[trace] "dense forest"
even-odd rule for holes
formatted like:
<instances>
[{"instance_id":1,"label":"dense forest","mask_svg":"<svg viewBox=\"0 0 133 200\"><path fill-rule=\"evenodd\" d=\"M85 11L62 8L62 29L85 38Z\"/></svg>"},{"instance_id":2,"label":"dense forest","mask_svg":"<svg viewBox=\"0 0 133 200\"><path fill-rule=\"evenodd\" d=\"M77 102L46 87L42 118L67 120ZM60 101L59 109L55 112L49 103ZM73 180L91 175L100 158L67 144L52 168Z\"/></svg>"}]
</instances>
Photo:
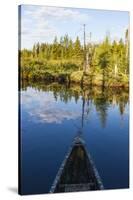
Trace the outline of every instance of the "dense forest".
<instances>
[{"instance_id":1,"label":"dense forest","mask_svg":"<svg viewBox=\"0 0 133 200\"><path fill-rule=\"evenodd\" d=\"M32 50L24 49L19 52L20 64L20 75L22 80L31 80L36 81L40 80L52 82L64 82L68 84L73 83L78 83L82 85L97 85L117 87L123 86L124 87L128 87L129 75L129 34L128 29L125 32L125 40L120 39L120 41L111 41L107 35L103 41L99 43L95 43L89 42L84 45L82 45L80 40L78 36L74 42L68 35L66 35L60 38L55 37L53 43L40 43L34 44Z\"/></svg>"}]
</instances>

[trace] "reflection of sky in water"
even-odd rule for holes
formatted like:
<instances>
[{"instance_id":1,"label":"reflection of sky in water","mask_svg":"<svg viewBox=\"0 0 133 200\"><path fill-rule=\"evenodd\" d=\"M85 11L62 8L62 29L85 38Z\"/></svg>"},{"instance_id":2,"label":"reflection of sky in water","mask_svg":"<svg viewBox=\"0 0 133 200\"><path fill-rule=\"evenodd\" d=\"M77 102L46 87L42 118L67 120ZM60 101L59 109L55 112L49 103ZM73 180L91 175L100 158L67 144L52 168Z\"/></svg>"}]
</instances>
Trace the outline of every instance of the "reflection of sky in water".
<instances>
[{"instance_id":1,"label":"reflection of sky in water","mask_svg":"<svg viewBox=\"0 0 133 200\"><path fill-rule=\"evenodd\" d=\"M81 113L79 112L78 105L74 103L74 99L72 99L70 103L67 103L67 107L65 103L58 100L58 103L55 99L52 93L53 92L40 93L35 91L31 89L28 90L28 95L22 93L22 103L23 109L24 109L28 110L28 114L34 118L38 121L48 123L60 123L64 120L65 120L75 119L81 117Z\"/></svg>"},{"instance_id":2,"label":"reflection of sky in water","mask_svg":"<svg viewBox=\"0 0 133 200\"><path fill-rule=\"evenodd\" d=\"M29 88L28 87L28 92L22 92L22 104L23 110L25 109L32 118L32 121L34 118L34 122L51 123L55 123L59 124L63 122L63 120L72 120L81 119L82 111L82 98L81 96L76 104L73 96L71 100L72 101L67 102L67 104L64 102L60 100L55 100L55 98L53 94L53 92L40 92L36 90ZM88 108L85 107L85 111L86 115L84 121L89 120L90 111L92 116L94 111L99 117L104 117L100 120L107 120L103 118L105 117L106 119L108 114L113 118L117 116L117 113L119 109L117 104L111 105L107 104L106 106L104 105L100 106L101 109L97 109L93 104L94 103L90 102ZM127 105L122 116L118 116L123 120L129 112L128 107ZM104 116L99 116L102 115L103 114Z\"/></svg>"},{"instance_id":3,"label":"reflection of sky in water","mask_svg":"<svg viewBox=\"0 0 133 200\"><path fill-rule=\"evenodd\" d=\"M52 91L47 92L28 87L26 91L21 91L21 103L22 137L22 150L23 182L22 186L25 193L46 193L48 192L58 170L63 159L66 154L77 131L81 126L82 108L83 102L80 96L76 103L74 96L67 100L67 102L61 99L59 93L57 93L57 102ZM97 99L103 97L94 95L91 100L85 102L84 114L84 138L88 149L96 165L104 184L105 188L121 188L128 187L128 118L129 109L127 104L121 108L123 114L120 114L120 106L118 99L110 103L108 101ZM123 105L123 100L121 100L121 105Z\"/></svg>"}]
</instances>

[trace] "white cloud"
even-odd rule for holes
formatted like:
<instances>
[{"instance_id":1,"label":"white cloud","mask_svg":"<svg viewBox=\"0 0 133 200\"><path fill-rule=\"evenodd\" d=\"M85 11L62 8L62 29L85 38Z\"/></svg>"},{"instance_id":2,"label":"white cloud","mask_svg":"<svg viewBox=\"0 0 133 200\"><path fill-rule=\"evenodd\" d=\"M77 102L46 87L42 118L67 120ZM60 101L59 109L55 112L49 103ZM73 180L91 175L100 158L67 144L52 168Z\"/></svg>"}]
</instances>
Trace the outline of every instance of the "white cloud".
<instances>
[{"instance_id":1,"label":"white cloud","mask_svg":"<svg viewBox=\"0 0 133 200\"><path fill-rule=\"evenodd\" d=\"M42 19L34 20L32 19L34 18L29 19L25 18L24 19L22 18L21 33L23 38L24 37L26 36L25 40L26 39L32 39L34 37L38 38L39 37L43 40L44 38L49 36L49 37L54 34L57 34L57 31L55 27L50 26L48 21L46 20L43 21Z\"/></svg>"},{"instance_id":2,"label":"white cloud","mask_svg":"<svg viewBox=\"0 0 133 200\"><path fill-rule=\"evenodd\" d=\"M25 14L26 17L30 17L35 19L38 20L48 20L48 21L52 19L53 20L58 20L71 22L69 20L75 21L80 23L84 23L87 19L87 22L90 18L90 16L88 14L82 13L79 11L75 9L65 8L50 7L38 6L37 6L35 10L35 8L33 9L27 10Z\"/></svg>"},{"instance_id":3,"label":"white cloud","mask_svg":"<svg viewBox=\"0 0 133 200\"><path fill-rule=\"evenodd\" d=\"M22 21L21 23L22 47L25 46L25 45L27 41L33 44L34 43L40 41L38 42L43 42L51 40L52 41L55 36L56 35L60 35L60 32L63 31L62 25L67 23L67 27L73 23L82 24L89 20L90 20L90 16L88 14L80 12L79 10L67 8L48 7L40 6L22 6L22 10L23 10L21 19Z\"/></svg>"}]
</instances>

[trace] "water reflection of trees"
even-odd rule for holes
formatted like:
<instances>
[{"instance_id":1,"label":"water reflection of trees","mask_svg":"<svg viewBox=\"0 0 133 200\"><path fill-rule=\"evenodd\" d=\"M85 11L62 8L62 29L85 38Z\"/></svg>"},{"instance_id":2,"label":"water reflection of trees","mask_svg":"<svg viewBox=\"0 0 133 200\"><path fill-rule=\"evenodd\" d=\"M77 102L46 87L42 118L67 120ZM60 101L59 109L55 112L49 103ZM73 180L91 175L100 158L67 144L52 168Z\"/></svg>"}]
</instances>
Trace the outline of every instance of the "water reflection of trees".
<instances>
[{"instance_id":1,"label":"water reflection of trees","mask_svg":"<svg viewBox=\"0 0 133 200\"><path fill-rule=\"evenodd\" d=\"M109 104L105 94L103 93L102 93L98 96L97 97L94 101L94 103L96 107L97 112L99 115L102 126L103 127L105 127L106 123L107 115Z\"/></svg>"},{"instance_id":2,"label":"water reflection of trees","mask_svg":"<svg viewBox=\"0 0 133 200\"><path fill-rule=\"evenodd\" d=\"M107 88L103 89L99 87L93 87L89 88L87 87L83 89L78 85L72 85L69 87L66 85L54 83L50 84L47 84L43 82L38 83L34 82L24 82L22 85L22 90L27 90L28 87L31 87L38 90L38 91L53 92L54 97L56 101L60 100L66 103L72 100L73 99L76 104L79 100L83 102L84 111L86 116L89 114L90 108L93 104L99 116L102 126L105 127L108 114L109 107L112 106L118 106L119 108L120 113L121 117L125 112L125 108L129 101L129 96L128 89L118 88Z\"/></svg>"}]
</instances>

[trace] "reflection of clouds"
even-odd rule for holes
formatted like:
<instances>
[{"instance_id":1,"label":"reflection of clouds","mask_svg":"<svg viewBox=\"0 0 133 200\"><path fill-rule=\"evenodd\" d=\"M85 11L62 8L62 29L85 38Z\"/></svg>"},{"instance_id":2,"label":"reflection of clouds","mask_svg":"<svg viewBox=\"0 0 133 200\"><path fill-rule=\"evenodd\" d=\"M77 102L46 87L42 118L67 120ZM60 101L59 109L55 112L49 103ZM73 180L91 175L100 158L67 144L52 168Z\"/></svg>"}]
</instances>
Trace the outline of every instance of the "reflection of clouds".
<instances>
[{"instance_id":1,"label":"reflection of clouds","mask_svg":"<svg viewBox=\"0 0 133 200\"><path fill-rule=\"evenodd\" d=\"M32 116L34 116L38 118L38 120L42 121L40 122L55 123L62 123L63 120L66 120L75 119L79 117L78 111L77 113L75 112L65 110L61 108L60 109L58 108L53 108L51 111L51 108L47 108L45 111L45 108L43 109L40 108L30 112L29 114Z\"/></svg>"},{"instance_id":2,"label":"reflection of clouds","mask_svg":"<svg viewBox=\"0 0 133 200\"><path fill-rule=\"evenodd\" d=\"M45 92L47 93L41 92L37 92L30 89L29 90L27 95L27 92L23 93L22 94L22 106L26 111L32 117L37 121L49 123L62 123L63 120L67 120L76 119L80 117L80 112L74 107L72 107L72 102L68 103L68 105L65 105L67 104L60 101L56 102L52 93L53 92Z\"/></svg>"}]
</instances>

